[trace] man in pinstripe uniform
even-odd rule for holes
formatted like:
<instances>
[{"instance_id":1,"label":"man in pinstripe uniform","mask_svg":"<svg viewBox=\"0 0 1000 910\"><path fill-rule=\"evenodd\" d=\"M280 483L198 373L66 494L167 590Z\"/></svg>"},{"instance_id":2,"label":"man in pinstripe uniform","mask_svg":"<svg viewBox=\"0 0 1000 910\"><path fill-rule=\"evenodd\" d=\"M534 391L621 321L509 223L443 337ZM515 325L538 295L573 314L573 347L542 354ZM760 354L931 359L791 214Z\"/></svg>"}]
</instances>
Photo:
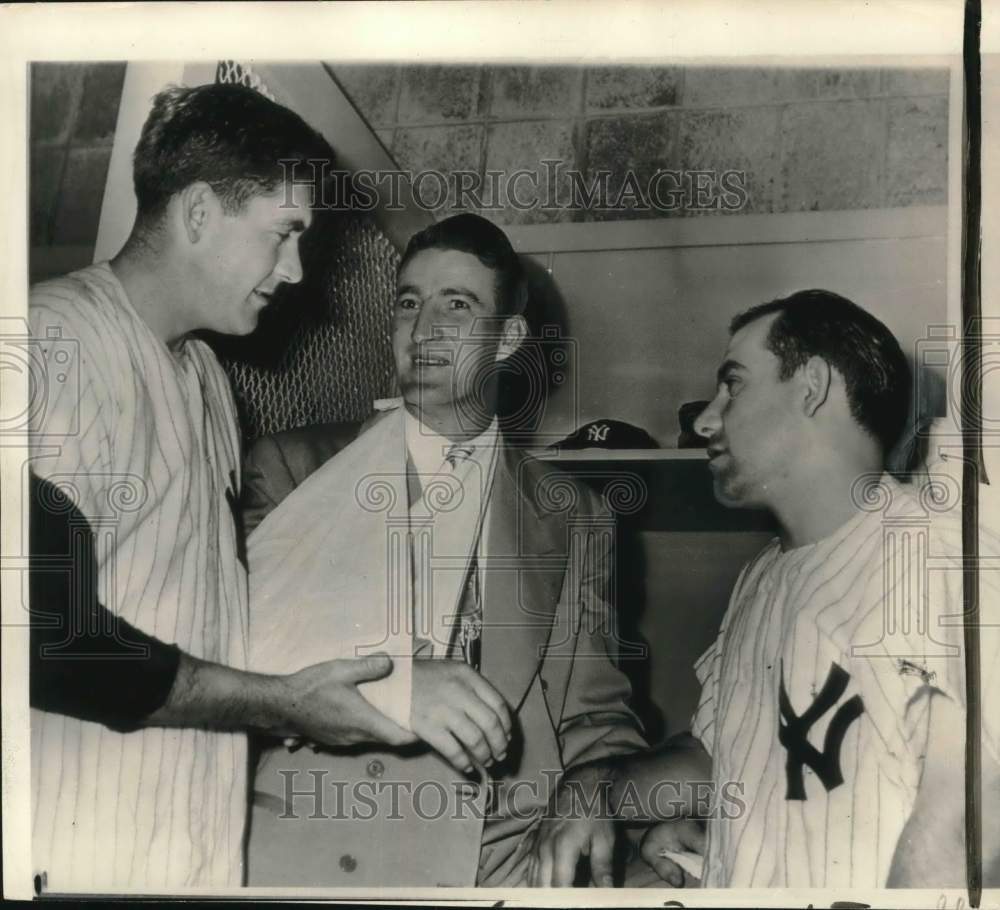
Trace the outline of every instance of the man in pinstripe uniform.
<instances>
[{"instance_id":1,"label":"man in pinstripe uniform","mask_svg":"<svg viewBox=\"0 0 1000 910\"><path fill-rule=\"evenodd\" d=\"M648 831L641 852L662 879L681 885L688 852L704 852L703 885L710 887L876 888L961 886L965 875L962 753L966 686L963 651L960 526L955 492L944 502L897 483L883 471L884 456L902 432L908 405L909 371L900 347L885 325L846 299L825 291L803 291L737 315L714 397L695 425L706 438L716 497L727 506L768 508L781 534L743 569L716 640L695 666L703 692L690 733L676 738L657 754L618 767L617 799L632 802L622 813L673 820ZM995 570L982 573L984 835L987 881L998 872L1000 637L997 622L998 587ZM983 556L1000 554L995 534L981 533Z\"/></svg>"},{"instance_id":2,"label":"man in pinstripe uniform","mask_svg":"<svg viewBox=\"0 0 1000 910\"><path fill-rule=\"evenodd\" d=\"M67 601L73 585L57 590L33 582L32 594L50 594L35 605L37 626L57 612L63 624L33 639L32 717L33 859L37 889L55 891L240 885L246 809L246 727L338 745L381 740L399 745L415 739L368 705L355 684L390 672L389 658L321 663L282 677L246 672L247 624L246 569L235 510L239 481L239 439L233 395L214 353L192 332L249 333L280 284L300 281L299 238L310 222L314 187L290 181L283 164L332 156L328 144L295 114L245 87L219 85L168 89L157 96L135 152L136 225L118 257L38 286L31 294L31 324L52 373L78 370L80 385L55 384L31 424L33 494L42 520L74 512L100 534L89 551L98 591L89 600L86 557L75 568L81 600ZM46 535L33 527L33 543Z\"/></svg>"}]
</instances>

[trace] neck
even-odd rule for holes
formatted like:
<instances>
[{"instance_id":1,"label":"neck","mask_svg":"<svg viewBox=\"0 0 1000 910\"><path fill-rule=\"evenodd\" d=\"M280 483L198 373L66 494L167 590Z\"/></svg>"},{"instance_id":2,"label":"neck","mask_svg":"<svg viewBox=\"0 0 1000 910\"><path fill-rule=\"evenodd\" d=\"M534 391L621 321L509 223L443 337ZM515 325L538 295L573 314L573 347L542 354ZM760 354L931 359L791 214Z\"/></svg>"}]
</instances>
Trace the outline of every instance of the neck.
<instances>
[{"instance_id":1,"label":"neck","mask_svg":"<svg viewBox=\"0 0 1000 910\"><path fill-rule=\"evenodd\" d=\"M490 425L493 419L492 413L472 413L459 419L453 403L440 408L418 408L417 405L406 402L405 407L419 422L430 430L454 442L465 442L482 434Z\"/></svg>"},{"instance_id":2,"label":"neck","mask_svg":"<svg viewBox=\"0 0 1000 910\"><path fill-rule=\"evenodd\" d=\"M118 255L111 260L111 267L124 289L132 306L157 338L168 347L177 347L191 331L198 329L186 318L185 291L190 280L187 268L173 257L153 250L131 237Z\"/></svg>"},{"instance_id":3,"label":"neck","mask_svg":"<svg viewBox=\"0 0 1000 910\"><path fill-rule=\"evenodd\" d=\"M880 475L884 467L881 452L872 446L864 455L858 452L854 458L843 458L843 452L837 452L838 459L829 458L802 473L796 483L790 485L780 504L771 509L778 522L782 548L788 550L815 543L829 536L857 514L859 507L855 485L862 475Z\"/></svg>"}]
</instances>

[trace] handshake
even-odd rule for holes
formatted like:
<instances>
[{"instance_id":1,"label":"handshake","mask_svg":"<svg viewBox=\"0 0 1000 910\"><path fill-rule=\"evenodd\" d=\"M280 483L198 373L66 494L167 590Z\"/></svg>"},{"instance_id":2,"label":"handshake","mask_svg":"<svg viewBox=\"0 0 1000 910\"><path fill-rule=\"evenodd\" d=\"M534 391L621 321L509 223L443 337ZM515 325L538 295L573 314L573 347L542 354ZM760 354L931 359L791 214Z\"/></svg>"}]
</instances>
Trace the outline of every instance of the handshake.
<instances>
[{"instance_id":1,"label":"handshake","mask_svg":"<svg viewBox=\"0 0 1000 910\"><path fill-rule=\"evenodd\" d=\"M392 671L392 660L384 654L353 660L331 660L282 677L290 707L286 746L308 742L334 747L373 743L401 746L423 740L461 774L483 770L505 759L513 728L510 706L487 680L465 663L452 660L414 659L412 665L409 730L380 713L357 689L358 684L386 678ZM548 811L532 832L524 884L537 887L567 887L573 885L581 857L589 860L591 884L598 887L613 887L612 858L615 842L614 782L634 776L637 783L664 770L657 755L633 755L616 762L596 762L568 770L550 800ZM662 882L675 887L698 885L705 838L703 822L679 817L648 827L638 849L643 862L630 864L625 886L638 887ZM704 756L701 746L688 738L675 751L685 763L699 766ZM621 819L626 822L659 820L653 812ZM581 789L598 797L585 800L582 812L578 798Z\"/></svg>"},{"instance_id":2,"label":"handshake","mask_svg":"<svg viewBox=\"0 0 1000 910\"><path fill-rule=\"evenodd\" d=\"M386 678L392 671L392 660L384 654L364 658L333 660L311 666L278 679L285 689L286 721L278 731L285 736L285 744L291 747L307 742L334 747L373 743L401 746L422 740L432 747L461 774L504 759L513 728L509 709L501 695L477 672L462 662L450 660L413 660L409 730L405 729L374 708L357 689L358 684Z\"/></svg>"}]
</instances>

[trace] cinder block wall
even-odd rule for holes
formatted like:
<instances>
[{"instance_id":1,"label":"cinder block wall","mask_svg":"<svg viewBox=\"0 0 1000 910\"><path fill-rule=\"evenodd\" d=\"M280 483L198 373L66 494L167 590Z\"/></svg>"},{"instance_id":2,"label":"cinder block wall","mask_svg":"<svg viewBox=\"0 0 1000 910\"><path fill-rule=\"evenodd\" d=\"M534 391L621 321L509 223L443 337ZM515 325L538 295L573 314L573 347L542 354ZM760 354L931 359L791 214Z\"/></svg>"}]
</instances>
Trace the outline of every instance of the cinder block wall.
<instances>
[{"instance_id":1,"label":"cinder block wall","mask_svg":"<svg viewBox=\"0 0 1000 910\"><path fill-rule=\"evenodd\" d=\"M30 178L29 227L31 253L29 272L32 281L88 264L92 259L125 71L125 63L61 64L33 64L30 98Z\"/></svg>"},{"instance_id":2,"label":"cinder block wall","mask_svg":"<svg viewBox=\"0 0 1000 910\"><path fill-rule=\"evenodd\" d=\"M943 70L633 67L341 66L333 63L330 70L402 168L410 170L537 170L542 195L546 187L545 158L561 160L590 180L601 168L615 172L609 188L616 195L624 172L631 168L643 184L658 170L738 169L748 172L748 205L741 211L757 213L877 208L946 202L948 72ZM87 264L92 256L125 68L125 63L63 64L34 64L30 97L30 269L32 281ZM692 211L518 210L507 207L485 213L503 224L683 216ZM522 182L522 198L531 192Z\"/></svg>"},{"instance_id":3,"label":"cinder block wall","mask_svg":"<svg viewBox=\"0 0 1000 910\"><path fill-rule=\"evenodd\" d=\"M616 173L610 185L614 194L628 168L645 184L657 170L737 169L748 172L749 201L742 211L758 213L860 209L945 203L946 196L948 72L944 70L719 68L715 67L345 66L329 64L335 77L402 168L474 171L536 169L542 194L546 185L542 159L559 159L591 178L602 168ZM503 224L683 216L692 211L514 210L487 213ZM531 195L523 182L521 198Z\"/></svg>"}]
</instances>

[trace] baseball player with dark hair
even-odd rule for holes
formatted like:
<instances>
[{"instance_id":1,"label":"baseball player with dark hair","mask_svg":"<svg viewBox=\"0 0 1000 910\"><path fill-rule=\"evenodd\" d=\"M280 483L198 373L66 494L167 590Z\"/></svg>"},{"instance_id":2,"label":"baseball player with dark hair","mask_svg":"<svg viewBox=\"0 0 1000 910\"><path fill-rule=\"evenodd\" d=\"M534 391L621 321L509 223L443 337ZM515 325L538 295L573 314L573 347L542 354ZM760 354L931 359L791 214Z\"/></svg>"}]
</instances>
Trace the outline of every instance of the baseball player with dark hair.
<instances>
[{"instance_id":1,"label":"baseball player with dark hair","mask_svg":"<svg viewBox=\"0 0 1000 910\"><path fill-rule=\"evenodd\" d=\"M910 385L906 358L889 330L864 310L839 295L812 289L753 308L734 319L715 397L694 424L706 438L716 497L730 508L767 508L778 522L779 535L742 570L716 640L695 666L703 690L690 733L675 737L655 754L627 759L603 773L612 776L621 816L666 820L643 839L642 855L662 879L676 886L690 880L692 853L704 853L702 884L709 887L863 888L960 886L965 882L963 753L966 688L962 617L962 548L958 492L942 482L922 489L904 487L883 472L884 456L903 428ZM981 572L984 849L987 881L996 880L1000 850L996 809L1000 795L1000 639L997 572ZM982 556L1000 555L997 537L984 529L980 543ZM560 843L549 846L559 875Z\"/></svg>"},{"instance_id":2,"label":"baseball player with dark hair","mask_svg":"<svg viewBox=\"0 0 1000 910\"><path fill-rule=\"evenodd\" d=\"M44 406L31 411L33 529L31 702L32 858L38 890L240 885L246 815L247 727L333 744L378 741L400 744L416 739L373 708L357 690L357 683L386 675L392 667L388 657L323 662L283 676L247 672L247 580L236 510L240 465L235 402L225 372L197 330L247 335L280 285L301 280L298 240L310 223L316 188L289 179L288 163L333 156L327 143L295 114L242 85L168 89L157 96L135 152L136 226L117 257L40 285L31 292L30 321L51 375L77 371L81 383L53 385ZM71 582L45 577L54 557L75 556Z\"/></svg>"}]
</instances>

